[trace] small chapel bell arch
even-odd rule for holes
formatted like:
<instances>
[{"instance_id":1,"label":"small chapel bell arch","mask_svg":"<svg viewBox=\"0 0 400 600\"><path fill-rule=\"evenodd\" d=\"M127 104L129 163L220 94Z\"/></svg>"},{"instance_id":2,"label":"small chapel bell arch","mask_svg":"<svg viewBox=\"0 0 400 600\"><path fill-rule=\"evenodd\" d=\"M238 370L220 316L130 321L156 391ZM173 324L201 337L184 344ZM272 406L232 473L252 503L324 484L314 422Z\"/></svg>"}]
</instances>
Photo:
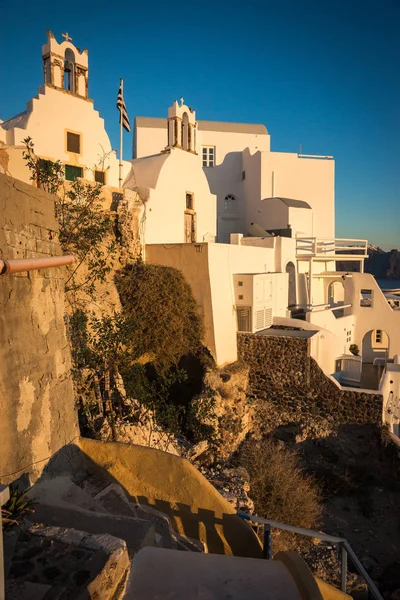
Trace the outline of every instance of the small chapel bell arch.
<instances>
[{"instance_id":1,"label":"small chapel bell arch","mask_svg":"<svg viewBox=\"0 0 400 600\"><path fill-rule=\"evenodd\" d=\"M42 55L44 67L44 84L56 88L83 98L88 99L88 50L81 51L72 44L72 39L68 33L62 34L64 40L59 44L52 33L49 29L47 32L47 43L42 48Z\"/></svg>"},{"instance_id":2,"label":"small chapel bell arch","mask_svg":"<svg viewBox=\"0 0 400 600\"><path fill-rule=\"evenodd\" d=\"M195 116L195 111L184 104L184 100L181 96L179 105L176 99L173 104L168 110L168 142L167 149L173 148L177 148L196 154L196 138L197 124Z\"/></svg>"},{"instance_id":3,"label":"small chapel bell arch","mask_svg":"<svg viewBox=\"0 0 400 600\"><path fill-rule=\"evenodd\" d=\"M75 56L73 51L68 47L65 52L64 59L64 89L71 92L75 93Z\"/></svg>"}]
</instances>

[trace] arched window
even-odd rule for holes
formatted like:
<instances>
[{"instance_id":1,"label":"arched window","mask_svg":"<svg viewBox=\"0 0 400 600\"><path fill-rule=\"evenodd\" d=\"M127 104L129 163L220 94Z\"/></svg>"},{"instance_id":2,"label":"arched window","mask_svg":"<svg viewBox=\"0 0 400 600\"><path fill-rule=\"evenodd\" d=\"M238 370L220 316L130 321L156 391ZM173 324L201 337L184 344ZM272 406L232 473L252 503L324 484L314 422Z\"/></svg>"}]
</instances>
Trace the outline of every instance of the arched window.
<instances>
[{"instance_id":1,"label":"arched window","mask_svg":"<svg viewBox=\"0 0 400 600\"><path fill-rule=\"evenodd\" d=\"M73 51L69 48L65 50L64 65L64 89L71 92L75 93L75 56Z\"/></svg>"},{"instance_id":2,"label":"arched window","mask_svg":"<svg viewBox=\"0 0 400 600\"><path fill-rule=\"evenodd\" d=\"M185 112L182 117L182 129L181 144L183 149L188 150L189 150L189 137L188 133L189 125L189 119L187 113Z\"/></svg>"},{"instance_id":3,"label":"arched window","mask_svg":"<svg viewBox=\"0 0 400 600\"><path fill-rule=\"evenodd\" d=\"M236 209L236 198L234 195L230 194L227 194L224 200L224 209L225 211L234 210Z\"/></svg>"}]
</instances>

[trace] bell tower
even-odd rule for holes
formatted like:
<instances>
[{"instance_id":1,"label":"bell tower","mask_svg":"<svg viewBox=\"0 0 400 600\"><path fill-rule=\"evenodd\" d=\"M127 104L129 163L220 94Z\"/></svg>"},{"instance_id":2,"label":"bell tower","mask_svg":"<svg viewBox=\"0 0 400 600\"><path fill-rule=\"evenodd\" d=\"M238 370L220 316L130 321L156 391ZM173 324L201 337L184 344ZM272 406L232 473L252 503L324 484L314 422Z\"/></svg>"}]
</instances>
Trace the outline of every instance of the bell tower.
<instances>
[{"instance_id":1,"label":"bell tower","mask_svg":"<svg viewBox=\"0 0 400 600\"><path fill-rule=\"evenodd\" d=\"M197 124L195 116L195 111L184 104L184 99L180 98L180 104L175 100L173 104L168 110L168 144L166 149L178 148L191 153L196 154L196 140Z\"/></svg>"},{"instance_id":2,"label":"bell tower","mask_svg":"<svg viewBox=\"0 0 400 600\"><path fill-rule=\"evenodd\" d=\"M52 32L48 29L47 34L48 41L42 48L42 54L44 69L44 84L88 100L88 49L81 51L72 44L72 40L67 33L62 35L64 41L60 43L57 42Z\"/></svg>"}]
</instances>

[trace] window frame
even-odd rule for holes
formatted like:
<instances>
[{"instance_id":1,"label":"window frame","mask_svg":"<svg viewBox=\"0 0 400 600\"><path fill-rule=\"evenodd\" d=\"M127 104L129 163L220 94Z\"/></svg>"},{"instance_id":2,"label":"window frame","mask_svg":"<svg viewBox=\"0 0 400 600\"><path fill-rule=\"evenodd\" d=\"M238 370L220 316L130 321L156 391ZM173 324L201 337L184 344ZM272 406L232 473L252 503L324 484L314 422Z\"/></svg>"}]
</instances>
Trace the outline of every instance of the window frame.
<instances>
[{"instance_id":1,"label":"window frame","mask_svg":"<svg viewBox=\"0 0 400 600\"><path fill-rule=\"evenodd\" d=\"M202 164L203 168L214 168L216 163L216 147L211 145L203 145L202 148Z\"/></svg>"},{"instance_id":2,"label":"window frame","mask_svg":"<svg viewBox=\"0 0 400 600\"><path fill-rule=\"evenodd\" d=\"M225 196L224 201L224 211L235 211L236 209L237 203L237 199L235 195L230 193Z\"/></svg>"},{"instance_id":3,"label":"window frame","mask_svg":"<svg viewBox=\"0 0 400 600\"><path fill-rule=\"evenodd\" d=\"M64 166L64 176L66 181L70 181L72 182L76 180L78 178L83 178L83 167L79 165L73 165L65 163ZM67 178L67 168L75 169L80 171L80 175L76 175L75 177L71 179Z\"/></svg>"},{"instance_id":4,"label":"window frame","mask_svg":"<svg viewBox=\"0 0 400 600\"><path fill-rule=\"evenodd\" d=\"M76 155L81 155L82 153L82 136L81 132L74 131L70 130L65 130L65 149L66 153ZM78 138L79 142L79 150L80 151L76 152L74 150L70 150L68 146L69 146L68 141L69 136L75 136Z\"/></svg>"},{"instance_id":5,"label":"window frame","mask_svg":"<svg viewBox=\"0 0 400 600\"><path fill-rule=\"evenodd\" d=\"M188 192L187 190L186 195L186 205L185 212L190 213L194 213L195 211L195 202L194 193L192 192ZM188 199L190 199L190 200L188 204Z\"/></svg>"},{"instance_id":6,"label":"window frame","mask_svg":"<svg viewBox=\"0 0 400 600\"><path fill-rule=\"evenodd\" d=\"M374 303L374 294L372 289L366 289L362 288L361 290L360 288L360 297L359 299L360 307L365 308L372 308ZM370 302L366 299L364 299L364 296L370 296Z\"/></svg>"},{"instance_id":7,"label":"window frame","mask_svg":"<svg viewBox=\"0 0 400 600\"><path fill-rule=\"evenodd\" d=\"M94 171L94 178L95 182L100 184L102 185L106 185L106 170L96 169ZM98 174L98 173L102 174L103 178L103 180L102 181L98 181L96 178L96 174Z\"/></svg>"}]
</instances>

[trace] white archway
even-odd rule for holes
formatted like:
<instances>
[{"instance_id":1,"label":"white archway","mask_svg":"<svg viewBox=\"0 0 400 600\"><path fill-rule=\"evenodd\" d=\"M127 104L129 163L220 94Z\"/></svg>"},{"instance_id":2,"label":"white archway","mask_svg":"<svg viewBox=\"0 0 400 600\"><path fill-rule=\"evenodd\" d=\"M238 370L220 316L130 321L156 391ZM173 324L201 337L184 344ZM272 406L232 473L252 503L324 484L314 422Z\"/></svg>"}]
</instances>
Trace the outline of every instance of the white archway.
<instances>
[{"instance_id":1,"label":"white archway","mask_svg":"<svg viewBox=\"0 0 400 600\"><path fill-rule=\"evenodd\" d=\"M378 359L382 359L387 360L389 352L389 348L390 342L388 334L383 330L379 329L371 330L365 333L362 340L362 346L361 351L363 363L372 364Z\"/></svg>"},{"instance_id":2,"label":"white archway","mask_svg":"<svg viewBox=\"0 0 400 600\"><path fill-rule=\"evenodd\" d=\"M344 302L344 286L342 280L335 280L330 283L328 287L328 304L332 305Z\"/></svg>"},{"instance_id":3,"label":"white archway","mask_svg":"<svg viewBox=\"0 0 400 600\"><path fill-rule=\"evenodd\" d=\"M362 361L361 388L379 390L379 385L386 362L389 356L389 350L390 342L389 337L385 331L380 329L375 329L365 333L362 339L361 349Z\"/></svg>"},{"instance_id":4,"label":"white archway","mask_svg":"<svg viewBox=\"0 0 400 600\"><path fill-rule=\"evenodd\" d=\"M63 86L65 90L75 93L75 55L73 51L68 47L65 52L64 59L64 79Z\"/></svg>"},{"instance_id":5,"label":"white archway","mask_svg":"<svg viewBox=\"0 0 400 600\"><path fill-rule=\"evenodd\" d=\"M182 148L186 150L189 150L189 118L187 113L185 112L182 117L181 142Z\"/></svg>"}]
</instances>

